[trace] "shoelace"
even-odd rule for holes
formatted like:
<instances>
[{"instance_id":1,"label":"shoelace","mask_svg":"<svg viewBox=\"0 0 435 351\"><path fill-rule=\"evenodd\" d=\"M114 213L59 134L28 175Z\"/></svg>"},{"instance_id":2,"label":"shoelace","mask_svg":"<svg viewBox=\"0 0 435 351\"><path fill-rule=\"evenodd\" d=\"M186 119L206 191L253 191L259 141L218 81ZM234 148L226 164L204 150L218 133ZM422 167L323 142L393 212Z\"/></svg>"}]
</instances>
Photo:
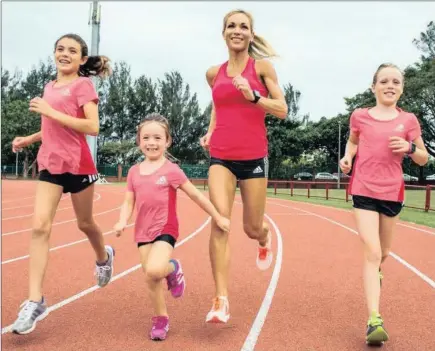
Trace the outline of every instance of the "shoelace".
<instances>
[{"instance_id":1,"label":"shoelace","mask_svg":"<svg viewBox=\"0 0 435 351\"><path fill-rule=\"evenodd\" d=\"M382 321L381 317L377 316L375 317L371 317L368 324L371 326L375 327L383 325L383 319Z\"/></svg>"},{"instance_id":2,"label":"shoelace","mask_svg":"<svg viewBox=\"0 0 435 351\"><path fill-rule=\"evenodd\" d=\"M23 307L20 311L18 316L20 320L24 320L29 319L38 306L38 304L37 303L32 301L27 300L23 302L20 307Z\"/></svg>"},{"instance_id":3,"label":"shoelace","mask_svg":"<svg viewBox=\"0 0 435 351\"><path fill-rule=\"evenodd\" d=\"M175 273L177 274L172 273L167 277L167 281L168 289L169 290L173 287L177 285L179 281L184 275L184 273Z\"/></svg>"},{"instance_id":4,"label":"shoelace","mask_svg":"<svg viewBox=\"0 0 435 351\"><path fill-rule=\"evenodd\" d=\"M266 259L268 251L268 248L266 247L259 247L259 259L263 260Z\"/></svg>"},{"instance_id":5,"label":"shoelace","mask_svg":"<svg viewBox=\"0 0 435 351\"><path fill-rule=\"evenodd\" d=\"M96 276L101 277L105 276L105 271L108 271L112 268L109 266L96 266L95 273Z\"/></svg>"},{"instance_id":6,"label":"shoelace","mask_svg":"<svg viewBox=\"0 0 435 351\"><path fill-rule=\"evenodd\" d=\"M213 299L213 311L219 311L221 309L221 305L224 303L223 300L218 297L217 297Z\"/></svg>"},{"instance_id":7,"label":"shoelace","mask_svg":"<svg viewBox=\"0 0 435 351\"><path fill-rule=\"evenodd\" d=\"M167 319L162 317L152 317L152 324L153 322L152 330L158 329L162 329L166 327L167 323Z\"/></svg>"}]
</instances>

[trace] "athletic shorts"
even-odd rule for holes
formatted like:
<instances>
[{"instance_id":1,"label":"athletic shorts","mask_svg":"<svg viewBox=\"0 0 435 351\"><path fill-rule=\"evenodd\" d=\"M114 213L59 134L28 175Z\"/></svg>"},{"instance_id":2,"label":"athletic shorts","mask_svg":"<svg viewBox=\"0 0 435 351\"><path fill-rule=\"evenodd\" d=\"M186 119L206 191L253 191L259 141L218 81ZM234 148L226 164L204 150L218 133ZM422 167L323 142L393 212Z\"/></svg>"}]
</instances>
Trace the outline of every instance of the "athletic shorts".
<instances>
[{"instance_id":1,"label":"athletic shorts","mask_svg":"<svg viewBox=\"0 0 435 351\"><path fill-rule=\"evenodd\" d=\"M211 158L210 163L210 167L213 165L221 165L225 167L239 180L244 180L256 178L268 178L268 169L269 167L268 158L266 157L260 159L248 160L224 160L212 157Z\"/></svg>"},{"instance_id":2,"label":"athletic shorts","mask_svg":"<svg viewBox=\"0 0 435 351\"><path fill-rule=\"evenodd\" d=\"M46 170L42 170L39 175L39 180L42 181L47 182L58 185L63 187L63 193L76 193L80 192L85 189L98 180L98 174L90 175L77 175L69 173L57 174L52 174Z\"/></svg>"},{"instance_id":3,"label":"athletic shorts","mask_svg":"<svg viewBox=\"0 0 435 351\"><path fill-rule=\"evenodd\" d=\"M401 211L403 207L403 203L399 202L383 200L376 199L368 197L356 195L352 196L353 203L353 207L356 208L365 210L374 211L385 215L389 217L394 217L398 215Z\"/></svg>"},{"instance_id":4,"label":"athletic shorts","mask_svg":"<svg viewBox=\"0 0 435 351\"><path fill-rule=\"evenodd\" d=\"M138 248L144 245L151 244L152 244L158 241L163 241L169 243L174 249L176 241L176 240L172 235L168 234L164 234L157 236L153 241L147 242L138 242L137 244Z\"/></svg>"}]
</instances>

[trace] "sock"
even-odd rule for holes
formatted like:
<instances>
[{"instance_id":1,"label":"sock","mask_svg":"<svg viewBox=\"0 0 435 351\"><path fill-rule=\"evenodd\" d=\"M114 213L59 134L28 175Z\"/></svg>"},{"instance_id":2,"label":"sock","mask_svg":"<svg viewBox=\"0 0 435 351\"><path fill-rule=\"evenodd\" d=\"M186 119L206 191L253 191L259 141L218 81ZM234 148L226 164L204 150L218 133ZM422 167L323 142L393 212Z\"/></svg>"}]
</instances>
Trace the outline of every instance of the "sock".
<instances>
[{"instance_id":1,"label":"sock","mask_svg":"<svg viewBox=\"0 0 435 351\"><path fill-rule=\"evenodd\" d=\"M171 273L175 273L178 269L178 264L176 260L172 259L168 261L173 264L174 268L174 272Z\"/></svg>"},{"instance_id":2,"label":"sock","mask_svg":"<svg viewBox=\"0 0 435 351\"><path fill-rule=\"evenodd\" d=\"M44 301L44 297L42 296L40 301L35 301L31 300L29 301L37 303L42 304Z\"/></svg>"},{"instance_id":3,"label":"sock","mask_svg":"<svg viewBox=\"0 0 435 351\"><path fill-rule=\"evenodd\" d=\"M101 263L97 262L99 261L96 262L97 266L103 266L107 265L107 264L109 261L110 257L109 253L107 253L108 257L107 260Z\"/></svg>"}]
</instances>

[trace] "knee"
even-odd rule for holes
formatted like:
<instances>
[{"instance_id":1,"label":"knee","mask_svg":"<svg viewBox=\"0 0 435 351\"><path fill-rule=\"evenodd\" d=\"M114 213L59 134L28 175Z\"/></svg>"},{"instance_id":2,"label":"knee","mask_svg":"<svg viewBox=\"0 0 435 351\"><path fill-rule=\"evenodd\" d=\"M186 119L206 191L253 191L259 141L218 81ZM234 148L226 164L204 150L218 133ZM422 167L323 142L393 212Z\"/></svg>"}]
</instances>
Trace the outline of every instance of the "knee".
<instances>
[{"instance_id":1,"label":"knee","mask_svg":"<svg viewBox=\"0 0 435 351\"><path fill-rule=\"evenodd\" d=\"M388 248L384 249L382 249L382 257L381 261L383 262L389 257L390 253L390 249Z\"/></svg>"},{"instance_id":2,"label":"knee","mask_svg":"<svg viewBox=\"0 0 435 351\"><path fill-rule=\"evenodd\" d=\"M144 270L145 274L147 283L154 283L164 278L164 267L154 266L155 265L150 265L145 269Z\"/></svg>"},{"instance_id":3,"label":"knee","mask_svg":"<svg viewBox=\"0 0 435 351\"><path fill-rule=\"evenodd\" d=\"M380 265L383 255L382 251L380 250L367 248L365 253L366 261L373 264Z\"/></svg>"},{"instance_id":4,"label":"knee","mask_svg":"<svg viewBox=\"0 0 435 351\"><path fill-rule=\"evenodd\" d=\"M32 232L32 238L43 239L48 239L49 237L52 223L48 220L36 220L33 225Z\"/></svg>"},{"instance_id":5,"label":"knee","mask_svg":"<svg viewBox=\"0 0 435 351\"><path fill-rule=\"evenodd\" d=\"M244 225L243 227L245 232L249 238L253 239L257 239L263 236L263 224L261 223L244 223Z\"/></svg>"},{"instance_id":6,"label":"knee","mask_svg":"<svg viewBox=\"0 0 435 351\"><path fill-rule=\"evenodd\" d=\"M92 219L88 220L78 220L77 224L79 229L80 230L85 233L87 233L91 231L94 225L94 223Z\"/></svg>"}]
</instances>

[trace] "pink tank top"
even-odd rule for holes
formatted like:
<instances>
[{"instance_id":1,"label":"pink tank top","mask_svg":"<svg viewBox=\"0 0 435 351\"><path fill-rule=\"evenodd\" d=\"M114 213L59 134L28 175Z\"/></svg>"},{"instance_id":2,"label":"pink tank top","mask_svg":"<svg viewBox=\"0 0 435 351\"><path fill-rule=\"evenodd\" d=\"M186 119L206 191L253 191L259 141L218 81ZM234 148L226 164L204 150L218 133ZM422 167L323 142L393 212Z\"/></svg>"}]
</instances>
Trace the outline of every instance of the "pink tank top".
<instances>
[{"instance_id":1,"label":"pink tank top","mask_svg":"<svg viewBox=\"0 0 435 351\"><path fill-rule=\"evenodd\" d=\"M266 113L257 105L245 99L242 93L234 87L232 83L233 77L229 77L227 74L228 61L221 65L216 77L212 90L212 95L216 113L216 124L211 137L210 144L210 156L213 157L228 160L249 160L267 157L268 149L267 131L265 125L265 117ZM255 60L250 57L244 70L241 75L248 80L252 90L257 90L263 98L268 96L268 92L265 86L258 78L255 68Z\"/></svg>"}]
</instances>

